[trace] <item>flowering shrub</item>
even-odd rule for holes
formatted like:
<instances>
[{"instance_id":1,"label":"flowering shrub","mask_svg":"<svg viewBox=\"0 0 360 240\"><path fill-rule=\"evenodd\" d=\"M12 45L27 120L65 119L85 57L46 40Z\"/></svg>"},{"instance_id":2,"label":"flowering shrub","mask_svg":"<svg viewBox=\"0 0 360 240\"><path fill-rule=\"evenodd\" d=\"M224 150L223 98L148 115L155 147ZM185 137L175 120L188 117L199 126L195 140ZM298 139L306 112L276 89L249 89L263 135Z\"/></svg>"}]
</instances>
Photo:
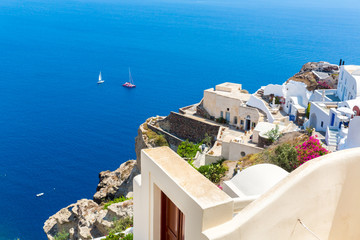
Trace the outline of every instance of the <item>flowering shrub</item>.
<instances>
[{"instance_id":1,"label":"flowering shrub","mask_svg":"<svg viewBox=\"0 0 360 240\"><path fill-rule=\"evenodd\" d=\"M321 89L331 89L331 88L325 81L321 81L319 82L318 83L318 88Z\"/></svg>"},{"instance_id":2,"label":"flowering shrub","mask_svg":"<svg viewBox=\"0 0 360 240\"><path fill-rule=\"evenodd\" d=\"M303 143L295 147L297 151L298 155L298 166L299 166L308 161L315 158L326 154L329 153L326 149L322 147L320 141L314 137L312 135L310 138Z\"/></svg>"}]
</instances>

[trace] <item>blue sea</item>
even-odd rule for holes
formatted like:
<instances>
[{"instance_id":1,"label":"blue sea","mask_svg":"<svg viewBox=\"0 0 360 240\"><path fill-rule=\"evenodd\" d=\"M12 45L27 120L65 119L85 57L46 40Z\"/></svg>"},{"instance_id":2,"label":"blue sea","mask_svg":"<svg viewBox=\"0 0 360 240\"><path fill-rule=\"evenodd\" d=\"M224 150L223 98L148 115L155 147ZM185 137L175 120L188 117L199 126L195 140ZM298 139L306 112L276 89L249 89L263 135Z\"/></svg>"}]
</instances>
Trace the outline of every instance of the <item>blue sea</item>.
<instances>
[{"instance_id":1,"label":"blue sea","mask_svg":"<svg viewBox=\"0 0 360 240\"><path fill-rule=\"evenodd\" d=\"M269 83L282 83L299 70L305 62L323 60L338 64L340 58L344 59L346 64L360 64L360 25L359 4L355 1L302 1L298 3L283 1L226 1L216 0L208 1L102 0L0 0L0 221L0 240L36 240L47 239L42 228L46 219L62 208L83 198L92 198L98 182L98 172L105 170L114 170L126 160L135 159L134 144L138 126L150 116L165 115L181 107L201 101L203 90L226 81L242 83L244 88L252 92ZM130 67L137 89L127 89L121 86L128 78L128 67ZM106 83L96 85L100 70ZM40 199L34 195L41 192L46 193Z\"/></svg>"}]
</instances>

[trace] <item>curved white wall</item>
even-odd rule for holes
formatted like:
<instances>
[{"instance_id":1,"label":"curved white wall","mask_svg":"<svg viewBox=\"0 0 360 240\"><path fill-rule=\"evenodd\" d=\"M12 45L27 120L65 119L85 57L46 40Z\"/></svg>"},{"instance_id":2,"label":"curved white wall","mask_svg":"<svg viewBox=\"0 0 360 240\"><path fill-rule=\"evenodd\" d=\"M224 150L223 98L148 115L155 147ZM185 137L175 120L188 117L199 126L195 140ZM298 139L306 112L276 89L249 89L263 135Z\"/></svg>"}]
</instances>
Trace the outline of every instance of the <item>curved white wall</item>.
<instances>
[{"instance_id":1,"label":"curved white wall","mask_svg":"<svg viewBox=\"0 0 360 240\"><path fill-rule=\"evenodd\" d=\"M268 108L267 108L265 104L262 100L258 98L253 95L251 95L249 100L246 104L246 105L257 108L261 110L266 113L268 121L268 122L272 123L274 121L274 117L273 116L270 112Z\"/></svg>"},{"instance_id":2,"label":"curved white wall","mask_svg":"<svg viewBox=\"0 0 360 240\"><path fill-rule=\"evenodd\" d=\"M360 148L340 151L312 160L298 168L276 186L246 207L230 221L220 226L208 230L204 232L208 239L216 240L233 239L268 239L285 240L290 239L294 240L317 239L299 223L298 218L321 239L337 240L342 239L360 239L360 229L357 225L360 221L360 190Z\"/></svg>"},{"instance_id":3,"label":"curved white wall","mask_svg":"<svg viewBox=\"0 0 360 240\"><path fill-rule=\"evenodd\" d=\"M264 95L268 95L273 94L276 96L280 96L282 97L284 95L283 90L283 85L274 84L270 84L266 86L265 85L264 91Z\"/></svg>"}]
</instances>

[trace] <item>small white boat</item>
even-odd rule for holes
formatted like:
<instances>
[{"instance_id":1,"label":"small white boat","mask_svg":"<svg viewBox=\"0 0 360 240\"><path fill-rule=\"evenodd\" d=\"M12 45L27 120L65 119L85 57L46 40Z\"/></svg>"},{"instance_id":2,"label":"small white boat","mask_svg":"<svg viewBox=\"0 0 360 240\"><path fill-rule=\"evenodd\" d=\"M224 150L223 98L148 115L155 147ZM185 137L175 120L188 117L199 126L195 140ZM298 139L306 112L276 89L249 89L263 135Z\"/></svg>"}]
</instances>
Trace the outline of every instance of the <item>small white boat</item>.
<instances>
[{"instance_id":1,"label":"small white boat","mask_svg":"<svg viewBox=\"0 0 360 240\"><path fill-rule=\"evenodd\" d=\"M101 72L100 70L99 79L97 83L100 84L104 82L104 80L102 78Z\"/></svg>"},{"instance_id":2,"label":"small white boat","mask_svg":"<svg viewBox=\"0 0 360 240\"><path fill-rule=\"evenodd\" d=\"M36 197L40 197L44 195L44 193L40 193L36 194Z\"/></svg>"}]
</instances>

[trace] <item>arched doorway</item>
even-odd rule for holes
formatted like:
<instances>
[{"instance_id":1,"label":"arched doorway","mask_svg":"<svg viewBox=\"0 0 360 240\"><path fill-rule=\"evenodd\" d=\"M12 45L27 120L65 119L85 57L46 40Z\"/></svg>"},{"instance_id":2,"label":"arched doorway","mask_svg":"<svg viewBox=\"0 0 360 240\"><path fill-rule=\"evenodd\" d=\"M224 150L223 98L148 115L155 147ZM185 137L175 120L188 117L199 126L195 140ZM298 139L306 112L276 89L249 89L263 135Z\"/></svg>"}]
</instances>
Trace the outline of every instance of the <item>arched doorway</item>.
<instances>
[{"instance_id":1,"label":"arched doorway","mask_svg":"<svg viewBox=\"0 0 360 240\"><path fill-rule=\"evenodd\" d=\"M316 128L317 122L317 118L315 113L312 113L310 117L310 127L317 129Z\"/></svg>"},{"instance_id":2,"label":"arched doorway","mask_svg":"<svg viewBox=\"0 0 360 240\"><path fill-rule=\"evenodd\" d=\"M245 126L245 131L249 131L251 127L251 118L249 115L246 117Z\"/></svg>"}]
</instances>

